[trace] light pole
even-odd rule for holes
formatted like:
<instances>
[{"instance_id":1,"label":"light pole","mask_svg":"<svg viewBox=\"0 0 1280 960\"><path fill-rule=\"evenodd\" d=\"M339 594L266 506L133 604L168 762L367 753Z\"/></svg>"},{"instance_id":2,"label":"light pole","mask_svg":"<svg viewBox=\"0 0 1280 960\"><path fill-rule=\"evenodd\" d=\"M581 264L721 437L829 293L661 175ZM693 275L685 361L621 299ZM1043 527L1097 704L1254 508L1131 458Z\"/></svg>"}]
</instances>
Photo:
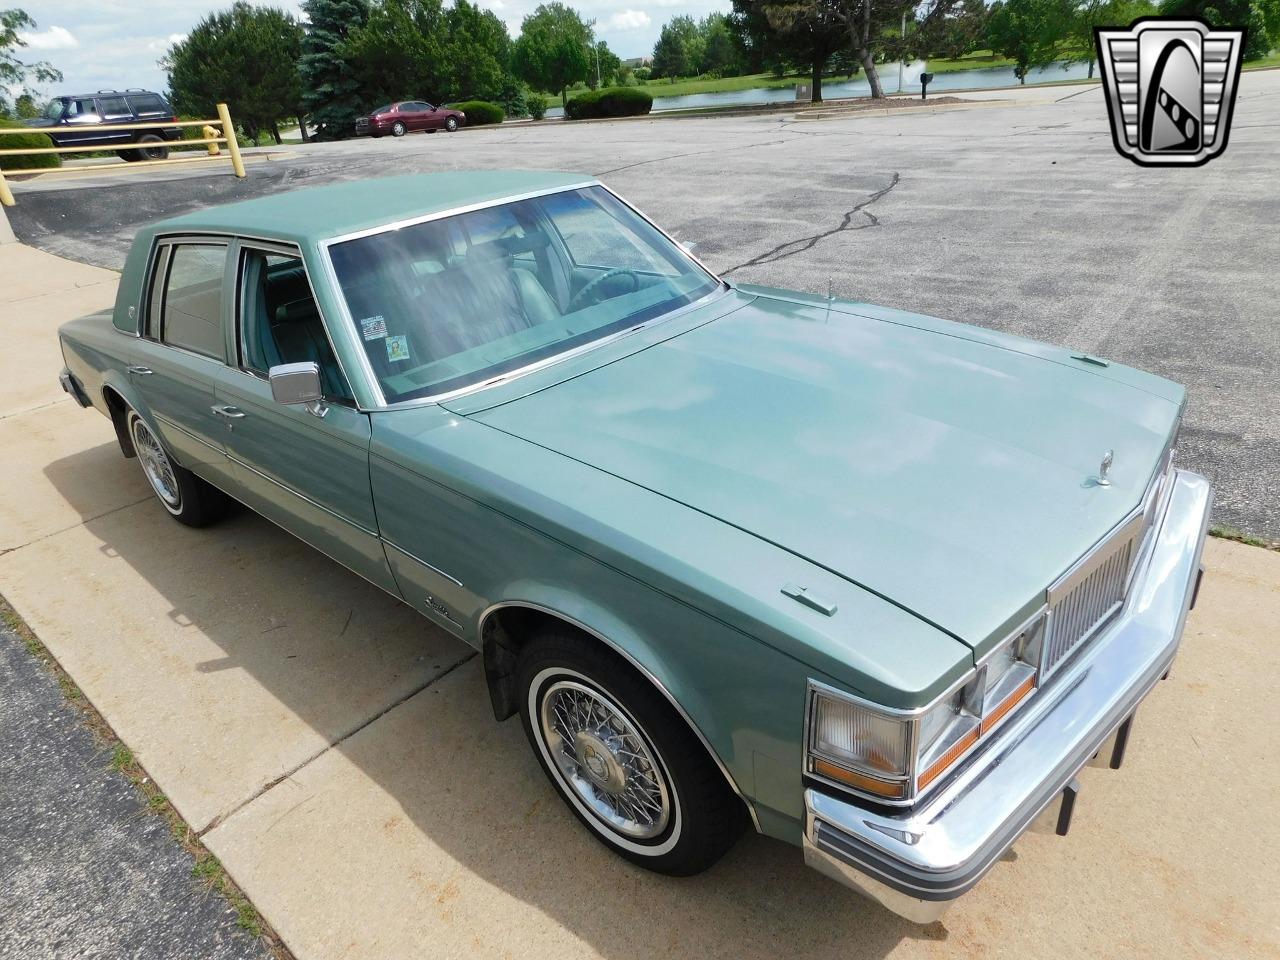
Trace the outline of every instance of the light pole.
<instances>
[{"instance_id":1,"label":"light pole","mask_svg":"<svg viewBox=\"0 0 1280 960\"><path fill-rule=\"evenodd\" d=\"M906 22L906 14L904 10L902 15L900 39L901 39L903 46L900 56L899 69L899 77L898 92L901 93L903 88L903 81L905 58L906 53L905 44Z\"/></svg>"},{"instance_id":2,"label":"light pole","mask_svg":"<svg viewBox=\"0 0 1280 960\"><path fill-rule=\"evenodd\" d=\"M597 89L599 89L601 85L599 50L599 41L596 41L593 45L595 54L597 81Z\"/></svg>"}]
</instances>

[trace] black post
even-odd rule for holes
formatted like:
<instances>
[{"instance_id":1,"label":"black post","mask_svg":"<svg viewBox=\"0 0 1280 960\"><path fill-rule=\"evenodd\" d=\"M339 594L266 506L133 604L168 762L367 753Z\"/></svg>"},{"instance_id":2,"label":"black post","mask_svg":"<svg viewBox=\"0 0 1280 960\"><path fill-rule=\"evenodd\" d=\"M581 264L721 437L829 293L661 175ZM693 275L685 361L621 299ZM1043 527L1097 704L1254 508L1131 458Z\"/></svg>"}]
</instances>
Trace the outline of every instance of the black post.
<instances>
[{"instance_id":1,"label":"black post","mask_svg":"<svg viewBox=\"0 0 1280 960\"><path fill-rule=\"evenodd\" d=\"M921 98L922 100L926 99L927 87L928 83L933 79L933 75L928 73L923 73L920 75L921 89Z\"/></svg>"}]
</instances>

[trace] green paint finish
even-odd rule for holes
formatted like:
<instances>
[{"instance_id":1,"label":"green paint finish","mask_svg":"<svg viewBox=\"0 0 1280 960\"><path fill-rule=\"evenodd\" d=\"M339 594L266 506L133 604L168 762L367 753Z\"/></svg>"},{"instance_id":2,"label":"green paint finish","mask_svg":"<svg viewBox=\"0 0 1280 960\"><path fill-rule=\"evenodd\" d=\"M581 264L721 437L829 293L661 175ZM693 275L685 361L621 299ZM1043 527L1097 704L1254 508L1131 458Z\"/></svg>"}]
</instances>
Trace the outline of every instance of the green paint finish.
<instances>
[{"instance_id":1,"label":"green paint finish","mask_svg":"<svg viewBox=\"0 0 1280 960\"><path fill-rule=\"evenodd\" d=\"M331 238L466 206L589 182L589 176L538 173L452 173L357 182L284 194L190 214L141 230L125 266L115 311L72 322L61 330L66 364L104 414L104 388L114 388L167 439L186 465L474 645L481 646L486 614L507 603L551 609L607 638L647 670L679 702L757 809L764 832L797 842L802 811L802 739L806 681L811 677L898 709L924 706L972 668L975 659L1042 602L1046 586L1136 506L1180 413L1185 394L1179 385L1120 365L1084 363L1059 348L901 311L758 287L728 286L699 304L576 355L442 403L379 411L360 362L362 342L347 322L322 249ZM272 404L268 385L248 373L136 338L153 240L187 233L290 243L302 254L325 326L356 399L355 406L333 406L326 418ZM246 411L242 426L210 425L207 411L217 402ZM1109 488L1090 482L1108 449L1116 451ZM234 326L234 243L223 320ZM141 379L125 371L140 362L162 372Z\"/></svg>"}]
</instances>

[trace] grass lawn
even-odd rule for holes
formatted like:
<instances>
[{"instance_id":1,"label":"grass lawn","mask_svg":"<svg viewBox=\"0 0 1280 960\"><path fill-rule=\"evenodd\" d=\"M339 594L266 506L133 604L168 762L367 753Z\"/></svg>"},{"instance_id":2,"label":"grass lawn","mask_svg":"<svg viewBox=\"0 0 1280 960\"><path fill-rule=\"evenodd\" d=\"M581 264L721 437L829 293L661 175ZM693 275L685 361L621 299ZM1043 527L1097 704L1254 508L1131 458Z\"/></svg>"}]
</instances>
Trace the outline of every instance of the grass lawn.
<instances>
[{"instance_id":1,"label":"grass lawn","mask_svg":"<svg viewBox=\"0 0 1280 960\"><path fill-rule=\"evenodd\" d=\"M1246 62L1243 66L1243 70L1258 69L1280 66L1280 50L1275 50L1265 57L1255 60Z\"/></svg>"}]
</instances>

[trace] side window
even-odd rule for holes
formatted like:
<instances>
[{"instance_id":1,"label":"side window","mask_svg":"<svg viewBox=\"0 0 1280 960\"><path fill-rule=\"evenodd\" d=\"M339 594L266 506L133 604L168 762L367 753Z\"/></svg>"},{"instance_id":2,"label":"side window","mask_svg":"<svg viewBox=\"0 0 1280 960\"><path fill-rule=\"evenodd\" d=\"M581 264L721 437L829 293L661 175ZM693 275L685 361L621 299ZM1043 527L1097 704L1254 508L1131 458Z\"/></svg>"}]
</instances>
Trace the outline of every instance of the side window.
<instances>
[{"instance_id":1,"label":"side window","mask_svg":"<svg viewBox=\"0 0 1280 960\"><path fill-rule=\"evenodd\" d=\"M105 97L98 100L101 116L107 120L132 119L132 112L124 97Z\"/></svg>"},{"instance_id":2,"label":"side window","mask_svg":"<svg viewBox=\"0 0 1280 960\"><path fill-rule=\"evenodd\" d=\"M242 263L240 309L242 366L264 377L276 365L300 362L318 363L326 399L348 403L352 396L328 339L302 260L295 256L247 250Z\"/></svg>"},{"instance_id":3,"label":"side window","mask_svg":"<svg viewBox=\"0 0 1280 960\"><path fill-rule=\"evenodd\" d=\"M127 99L134 112L141 114L146 113L150 114L166 112L165 107L159 96L152 94L131 94Z\"/></svg>"},{"instance_id":4,"label":"side window","mask_svg":"<svg viewBox=\"0 0 1280 960\"><path fill-rule=\"evenodd\" d=\"M161 341L220 361L225 359L222 322L222 288L227 252L224 245L180 244L172 248L164 297L161 331Z\"/></svg>"},{"instance_id":5,"label":"side window","mask_svg":"<svg viewBox=\"0 0 1280 960\"><path fill-rule=\"evenodd\" d=\"M94 101L91 99L70 100L66 117L71 118L87 117L96 116L97 110Z\"/></svg>"}]
</instances>

